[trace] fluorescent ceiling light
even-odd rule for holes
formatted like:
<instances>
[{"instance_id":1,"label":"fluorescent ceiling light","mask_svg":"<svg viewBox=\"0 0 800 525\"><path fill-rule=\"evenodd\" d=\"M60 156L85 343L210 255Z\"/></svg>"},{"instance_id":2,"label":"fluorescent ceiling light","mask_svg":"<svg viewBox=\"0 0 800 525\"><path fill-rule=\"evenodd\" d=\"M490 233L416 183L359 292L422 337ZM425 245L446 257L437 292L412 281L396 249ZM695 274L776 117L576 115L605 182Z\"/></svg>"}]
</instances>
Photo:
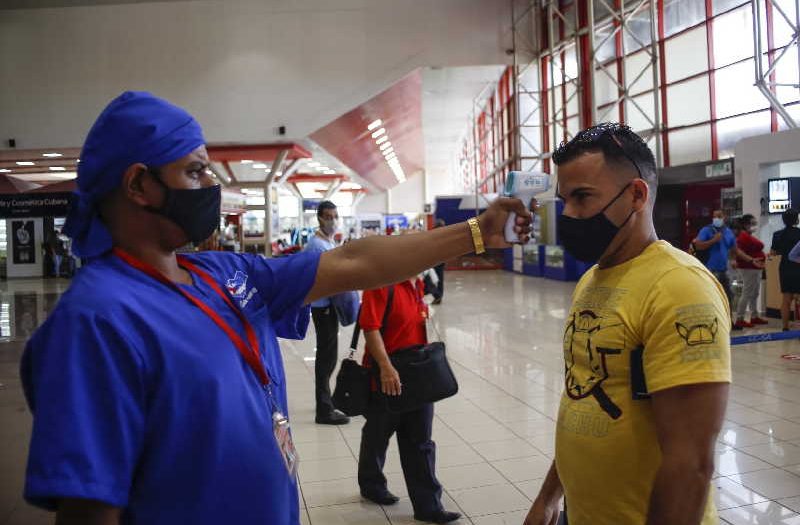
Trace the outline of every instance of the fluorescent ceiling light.
<instances>
[{"instance_id":1,"label":"fluorescent ceiling light","mask_svg":"<svg viewBox=\"0 0 800 525\"><path fill-rule=\"evenodd\" d=\"M56 158L64 156L60 153L54 152L50 153L45 153L44 152L43 157L52 158Z\"/></svg>"},{"instance_id":2,"label":"fluorescent ceiling light","mask_svg":"<svg viewBox=\"0 0 800 525\"><path fill-rule=\"evenodd\" d=\"M266 169L268 166L266 164L262 163L254 163L253 165L252 163L252 168L257 169Z\"/></svg>"},{"instance_id":3,"label":"fluorescent ceiling light","mask_svg":"<svg viewBox=\"0 0 800 525\"><path fill-rule=\"evenodd\" d=\"M371 131L377 128L382 125L382 120L380 119L376 119L367 126L367 130Z\"/></svg>"},{"instance_id":4,"label":"fluorescent ceiling light","mask_svg":"<svg viewBox=\"0 0 800 525\"><path fill-rule=\"evenodd\" d=\"M384 135L385 136L380 137L376 140L376 144L380 145L388 140L388 136Z\"/></svg>"},{"instance_id":5,"label":"fluorescent ceiling light","mask_svg":"<svg viewBox=\"0 0 800 525\"><path fill-rule=\"evenodd\" d=\"M385 151L387 148L391 148L391 142L389 142L387 141L380 145L380 149L381 151Z\"/></svg>"},{"instance_id":6,"label":"fluorescent ceiling light","mask_svg":"<svg viewBox=\"0 0 800 525\"><path fill-rule=\"evenodd\" d=\"M315 168L319 171L323 172L329 170L330 168L326 166L322 166L322 165Z\"/></svg>"},{"instance_id":7,"label":"fluorescent ceiling light","mask_svg":"<svg viewBox=\"0 0 800 525\"><path fill-rule=\"evenodd\" d=\"M394 153L394 149L395 148L391 147L386 149L382 152L384 155L384 156L388 156L393 153Z\"/></svg>"},{"instance_id":8,"label":"fluorescent ceiling light","mask_svg":"<svg viewBox=\"0 0 800 525\"><path fill-rule=\"evenodd\" d=\"M336 173L336 171L334 170L327 170L323 172L323 173L327 175L332 175Z\"/></svg>"},{"instance_id":9,"label":"fluorescent ceiling light","mask_svg":"<svg viewBox=\"0 0 800 525\"><path fill-rule=\"evenodd\" d=\"M48 168L51 171L66 171L66 168L64 167L53 166Z\"/></svg>"},{"instance_id":10,"label":"fluorescent ceiling light","mask_svg":"<svg viewBox=\"0 0 800 525\"><path fill-rule=\"evenodd\" d=\"M395 152L391 152L389 155L386 155L385 159L388 161L398 158Z\"/></svg>"},{"instance_id":11,"label":"fluorescent ceiling light","mask_svg":"<svg viewBox=\"0 0 800 525\"><path fill-rule=\"evenodd\" d=\"M34 162L28 161L17 161L16 164L20 166L34 166L35 164Z\"/></svg>"},{"instance_id":12,"label":"fluorescent ceiling light","mask_svg":"<svg viewBox=\"0 0 800 525\"><path fill-rule=\"evenodd\" d=\"M0 168L0 173L9 173L12 171L9 169L2 168L1 170Z\"/></svg>"},{"instance_id":13,"label":"fluorescent ceiling light","mask_svg":"<svg viewBox=\"0 0 800 525\"><path fill-rule=\"evenodd\" d=\"M240 163L243 164L251 164L254 162L251 160L241 160Z\"/></svg>"},{"instance_id":14,"label":"fluorescent ceiling light","mask_svg":"<svg viewBox=\"0 0 800 525\"><path fill-rule=\"evenodd\" d=\"M375 139L382 135L384 135L386 132L385 128L381 128L371 134L372 138Z\"/></svg>"},{"instance_id":15,"label":"fluorescent ceiling light","mask_svg":"<svg viewBox=\"0 0 800 525\"><path fill-rule=\"evenodd\" d=\"M320 163L315 161L311 161L313 162L308 162L308 164L306 164L310 167L316 167L320 165Z\"/></svg>"}]
</instances>

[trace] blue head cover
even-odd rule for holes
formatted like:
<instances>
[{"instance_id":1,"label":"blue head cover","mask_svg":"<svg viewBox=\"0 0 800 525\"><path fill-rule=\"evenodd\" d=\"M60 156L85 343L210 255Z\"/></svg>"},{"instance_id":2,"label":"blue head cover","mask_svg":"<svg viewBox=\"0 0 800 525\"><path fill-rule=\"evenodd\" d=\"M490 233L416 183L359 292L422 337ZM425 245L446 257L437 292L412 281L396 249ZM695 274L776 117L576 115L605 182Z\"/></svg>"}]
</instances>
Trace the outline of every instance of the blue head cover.
<instances>
[{"instance_id":1,"label":"blue head cover","mask_svg":"<svg viewBox=\"0 0 800 525\"><path fill-rule=\"evenodd\" d=\"M160 167L183 157L205 143L201 127L193 117L183 109L145 92L132 92L128 91L115 98L102 112L92 127L85 141L78 166L77 189L64 229L65 233L73 239L72 251L79 257L92 257L100 255L112 248L112 240L110 232L99 216L99 204L101 199L120 186L125 170L134 163L142 163L150 167Z\"/></svg>"}]
</instances>

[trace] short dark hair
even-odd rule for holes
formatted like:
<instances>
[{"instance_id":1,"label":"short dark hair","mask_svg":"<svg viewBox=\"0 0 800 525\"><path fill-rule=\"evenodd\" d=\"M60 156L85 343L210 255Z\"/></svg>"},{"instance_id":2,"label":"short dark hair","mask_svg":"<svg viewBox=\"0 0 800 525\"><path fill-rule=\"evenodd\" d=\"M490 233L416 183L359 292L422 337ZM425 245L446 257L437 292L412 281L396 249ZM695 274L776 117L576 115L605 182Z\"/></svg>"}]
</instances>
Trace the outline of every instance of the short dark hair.
<instances>
[{"instance_id":1,"label":"short dark hair","mask_svg":"<svg viewBox=\"0 0 800 525\"><path fill-rule=\"evenodd\" d=\"M328 200L322 200L318 206L317 211L317 216L320 218L325 210L336 210L337 206L332 202Z\"/></svg>"},{"instance_id":2,"label":"short dark hair","mask_svg":"<svg viewBox=\"0 0 800 525\"><path fill-rule=\"evenodd\" d=\"M739 221L743 228L749 226L755 219L754 215L750 214L745 214L741 217L740 217Z\"/></svg>"},{"instance_id":3,"label":"short dark hair","mask_svg":"<svg viewBox=\"0 0 800 525\"><path fill-rule=\"evenodd\" d=\"M782 219L785 225L789 227L796 225L798 222L798 211L793 208L785 211L782 215Z\"/></svg>"},{"instance_id":4,"label":"short dark hair","mask_svg":"<svg viewBox=\"0 0 800 525\"><path fill-rule=\"evenodd\" d=\"M644 140L627 125L616 123L601 123L579 132L569 141L562 142L552 156L553 162L558 166L569 162L586 153L602 152L606 162L621 165L632 164L641 179L645 181L651 190L651 201L655 199L657 188L657 169L654 155Z\"/></svg>"}]
</instances>

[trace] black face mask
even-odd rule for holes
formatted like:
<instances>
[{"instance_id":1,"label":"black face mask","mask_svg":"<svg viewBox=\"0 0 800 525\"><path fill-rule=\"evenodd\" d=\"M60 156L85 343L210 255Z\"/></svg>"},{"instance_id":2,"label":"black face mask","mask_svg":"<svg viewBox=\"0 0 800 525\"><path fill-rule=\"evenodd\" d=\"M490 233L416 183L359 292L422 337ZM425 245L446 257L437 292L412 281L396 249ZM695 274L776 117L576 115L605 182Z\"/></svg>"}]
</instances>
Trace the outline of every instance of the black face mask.
<instances>
[{"instance_id":1,"label":"black face mask","mask_svg":"<svg viewBox=\"0 0 800 525\"><path fill-rule=\"evenodd\" d=\"M566 251L579 260L585 262L596 262L604 253L622 227L626 224L634 212L633 209L621 226L615 226L603 213L628 189L629 183L599 212L592 217L580 219L567 216L562 214L558 217L557 224L558 236Z\"/></svg>"},{"instance_id":2,"label":"black face mask","mask_svg":"<svg viewBox=\"0 0 800 525\"><path fill-rule=\"evenodd\" d=\"M161 208L147 208L154 212L161 214L179 226L185 233L190 242L200 242L206 240L219 226L221 203L221 187L217 185L198 189L175 189L167 186L156 173L151 172L153 176L165 190L165 200Z\"/></svg>"}]
</instances>

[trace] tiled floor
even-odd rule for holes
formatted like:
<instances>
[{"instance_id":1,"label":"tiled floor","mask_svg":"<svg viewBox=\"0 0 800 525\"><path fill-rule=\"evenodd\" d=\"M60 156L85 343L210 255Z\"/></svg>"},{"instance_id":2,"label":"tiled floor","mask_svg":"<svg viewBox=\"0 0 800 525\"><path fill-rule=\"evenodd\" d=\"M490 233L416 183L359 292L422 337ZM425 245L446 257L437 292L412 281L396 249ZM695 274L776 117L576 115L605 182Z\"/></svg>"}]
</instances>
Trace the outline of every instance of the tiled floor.
<instances>
[{"instance_id":1,"label":"tiled floor","mask_svg":"<svg viewBox=\"0 0 800 525\"><path fill-rule=\"evenodd\" d=\"M481 525L521 524L552 458L555 419L563 378L560 344L562 324L568 308L572 285L496 272L449 272L445 302L435 310L430 337L444 339L461 387L459 395L437 405L433 436L438 445L437 472L445 488L445 506L466 515L459 523ZM780 354L800 351L797 340L733 347L734 380L727 420L717 446L716 501L724 524L800 525L800 362L782 361ZM358 418L346 427L321 427L313 424L313 334L304 342L283 341L295 435L302 460L300 474L304 523L319 525L352 524L401 524L414 523L394 442L387 459L386 471L392 491L403 498L397 506L384 508L361 501L355 477L361 422ZM0 424L0 525L52 523L52 517L25 505L20 497L30 422L19 387L17 364L26 333L43 319L54 297L62 285L23 281L0 285ZM350 329L342 329L340 341L342 355L349 341Z\"/></svg>"}]
</instances>

